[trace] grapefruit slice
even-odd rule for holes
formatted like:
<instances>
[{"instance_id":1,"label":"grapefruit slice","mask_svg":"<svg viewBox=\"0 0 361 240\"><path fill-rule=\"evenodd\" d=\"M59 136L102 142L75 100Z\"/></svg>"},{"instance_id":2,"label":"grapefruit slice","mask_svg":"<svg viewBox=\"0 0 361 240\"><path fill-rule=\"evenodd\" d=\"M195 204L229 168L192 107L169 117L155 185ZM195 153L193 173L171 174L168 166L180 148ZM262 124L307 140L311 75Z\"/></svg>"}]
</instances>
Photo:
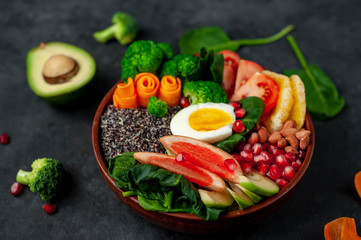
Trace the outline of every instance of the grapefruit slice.
<instances>
[{"instance_id":1,"label":"grapefruit slice","mask_svg":"<svg viewBox=\"0 0 361 240\"><path fill-rule=\"evenodd\" d=\"M183 162L176 161L176 157L163 154L150 152L137 152L134 154L134 158L143 164L150 164L158 166L166 169L172 172L183 175L186 178L191 182L212 191L221 192L225 191L225 182L218 176L203 168L193 164L188 161L181 161Z\"/></svg>"},{"instance_id":2,"label":"grapefruit slice","mask_svg":"<svg viewBox=\"0 0 361 240\"><path fill-rule=\"evenodd\" d=\"M206 169L228 181L235 183L240 183L240 178L243 174L239 164L231 155L224 151L212 145L199 140L187 137L174 135L171 135L160 138L161 142L167 150L176 155L180 153L186 153L190 156L188 161L194 164ZM234 166L230 168L228 163L229 163L228 159L233 159Z\"/></svg>"}]
</instances>

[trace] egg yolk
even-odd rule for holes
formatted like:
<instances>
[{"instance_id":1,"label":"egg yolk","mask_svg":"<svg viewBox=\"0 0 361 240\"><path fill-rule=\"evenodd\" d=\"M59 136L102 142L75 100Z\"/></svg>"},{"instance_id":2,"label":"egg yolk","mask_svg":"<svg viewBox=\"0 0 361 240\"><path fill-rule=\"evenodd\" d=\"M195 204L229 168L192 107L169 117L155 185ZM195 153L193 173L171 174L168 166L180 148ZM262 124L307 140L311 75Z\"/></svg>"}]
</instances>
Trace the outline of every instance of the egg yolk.
<instances>
[{"instance_id":1,"label":"egg yolk","mask_svg":"<svg viewBox=\"0 0 361 240\"><path fill-rule=\"evenodd\" d=\"M199 109L193 112L189 117L189 124L192 129L203 132L208 131L216 130L222 127L233 123L234 121L231 115L232 114L230 114L219 109L207 108L202 108L204 109Z\"/></svg>"}]
</instances>

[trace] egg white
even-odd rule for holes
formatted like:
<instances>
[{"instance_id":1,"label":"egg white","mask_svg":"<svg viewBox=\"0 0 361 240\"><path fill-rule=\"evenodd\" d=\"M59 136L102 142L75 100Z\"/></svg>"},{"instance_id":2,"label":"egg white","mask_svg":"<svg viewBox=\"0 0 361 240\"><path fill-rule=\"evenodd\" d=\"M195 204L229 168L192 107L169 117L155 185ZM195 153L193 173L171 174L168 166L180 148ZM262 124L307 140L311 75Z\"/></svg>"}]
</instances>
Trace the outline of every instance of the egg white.
<instances>
[{"instance_id":1,"label":"egg white","mask_svg":"<svg viewBox=\"0 0 361 240\"><path fill-rule=\"evenodd\" d=\"M215 143L225 139L232 135L232 127L234 122L236 118L234 112L234 107L228 104L222 103L201 103L196 105L191 105L179 111L172 119L170 123L170 129L173 135L178 135L190 137L203 141L210 143ZM192 113L197 110L204 108L209 108L218 109L230 114L233 120L230 124L215 130L202 132L194 130L189 124L189 118Z\"/></svg>"}]
</instances>

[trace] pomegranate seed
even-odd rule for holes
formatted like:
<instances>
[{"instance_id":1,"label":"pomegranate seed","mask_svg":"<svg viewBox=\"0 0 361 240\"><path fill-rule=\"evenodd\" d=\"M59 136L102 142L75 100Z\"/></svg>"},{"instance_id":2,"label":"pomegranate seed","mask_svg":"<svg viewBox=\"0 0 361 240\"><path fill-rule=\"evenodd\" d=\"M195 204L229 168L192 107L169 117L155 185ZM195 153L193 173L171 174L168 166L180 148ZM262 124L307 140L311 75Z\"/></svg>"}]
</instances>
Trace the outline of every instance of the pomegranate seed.
<instances>
[{"instance_id":1,"label":"pomegranate seed","mask_svg":"<svg viewBox=\"0 0 361 240\"><path fill-rule=\"evenodd\" d=\"M262 151L262 145L259 143L257 143L253 145L252 150L254 155L259 155Z\"/></svg>"},{"instance_id":2,"label":"pomegranate seed","mask_svg":"<svg viewBox=\"0 0 361 240\"><path fill-rule=\"evenodd\" d=\"M240 163L242 159L240 155L236 153L233 153L231 154L232 156L236 161Z\"/></svg>"},{"instance_id":3,"label":"pomegranate seed","mask_svg":"<svg viewBox=\"0 0 361 240\"><path fill-rule=\"evenodd\" d=\"M245 141L241 141L241 142L237 144L236 148L238 152L240 152L244 149L245 143L246 145Z\"/></svg>"},{"instance_id":4,"label":"pomegranate seed","mask_svg":"<svg viewBox=\"0 0 361 240\"><path fill-rule=\"evenodd\" d=\"M22 191L23 188L21 183L16 182L12 184L11 189L11 193L15 196L19 195Z\"/></svg>"},{"instance_id":5,"label":"pomegranate seed","mask_svg":"<svg viewBox=\"0 0 361 240\"><path fill-rule=\"evenodd\" d=\"M278 156L277 155L275 159L275 163L280 169L284 169L287 166L289 166L289 164L286 159L284 155L279 155Z\"/></svg>"},{"instance_id":6,"label":"pomegranate seed","mask_svg":"<svg viewBox=\"0 0 361 240\"><path fill-rule=\"evenodd\" d=\"M252 152L252 145L247 143L244 147L243 150L246 150Z\"/></svg>"},{"instance_id":7,"label":"pomegranate seed","mask_svg":"<svg viewBox=\"0 0 361 240\"><path fill-rule=\"evenodd\" d=\"M224 162L225 167L230 171L235 171L237 168L236 160L231 158L230 159L226 159Z\"/></svg>"},{"instance_id":8,"label":"pomegranate seed","mask_svg":"<svg viewBox=\"0 0 361 240\"><path fill-rule=\"evenodd\" d=\"M234 107L234 109L236 109L241 108L241 104L237 101L232 101L228 103L230 104L230 105Z\"/></svg>"},{"instance_id":9,"label":"pomegranate seed","mask_svg":"<svg viewBox=\"0 0 361 240\"><path fill-rule=\"evenodd\" d=\"M268 151L267 150L270 145L270 143L268 142L264 142L263 144L262 142L262 147L264 151Z\"/></svg>"},{"instance_id":10,"label":"pomegranate seed","mask_svg":"<svg viewBox=\"0 0 361 240\"><path fill-rule=\"evenodd\" d=\"M5 145L6 144L9 142L9 136L7 134L4 134L0 135L0 143Z\"/></svg>"},{"instance_id":11,"label":"pomegranate seed","mask_svg":"<svg viewBox=\"0 0 361 240\"><path fill-rule=\"evenodd\" d=\"M262 155L264 157L266 162L273 162L274 160L274 156L268 152L264 151L263 151L259 154Z\"/></svg>"},{"instance_id":12,"label":"pomegranate seed","mask_svg":"<svg viewBox=\"0 0 361 240\"><path fill-rule=\"evenodd\" d=\"M280 170L277 165L273 164L274 165L271 165L269 169L268 176L274 181L279 178L280 178L282 174Z\"/></svg>"},{"instance_id":13,"label":"pomegranate seed","mask_svg":"<svg viewBox=\"0 0 361 240\"><path fill-rule=\"evenodd\" d=\"M239 133L245 131L245 126L244 126L242 121L240 120L236 120L233 125L233 131Z\"/></svg>"},{"instance_id":14,"label":"pomegranate seed","mask_svg":"<svg viewBox=\"0 0 361 240\"><path fill-rule=\"evenodd\" d=\"M285 169L284 169L282 174L283 178L284 178L290 181L293 179L296 173L293 167L291 166L286 166Z\"/></svg>"},{"instance_id":15,"label":"pomegranate seed","mask_svg":"<svg viewBox=\"0 0 361 240\"><path fill-rule=\"evenodd\" d=\"M242 162L241 165L242 170L246 173L250 173L252 170L252 164L248 162Z\"/></svg>"},{"instance_id":16,"label":"pomegranate seed","mask_svg":"<svg viewBox=\"0 0 361 240\"><path fill-rule=\"evenodd\" d=\"M242 160L249 162L253 161L254 157L253 153L251 151L245 150L240 152L240 157L241 155Z\"/></svg>"},{"instance_id":17,"label":"pomegranate seed","mask_svg":"<svg viewBox=\"0 0 361 240\"><path fill-rule=\"evenodd\" d=\"M288 162L292 162L296 160L296 158L295 154L294 154L290 152L286 153L284 155L286 159Z\"/></svg>"},{"instance_id":18,"label":"pomegranate seed","mask_svg":"<svg viewBox=\"0 0 361 240\"><path fill-rule=\"evenodd\" d=\"M257 164L262 162L266 162L266 158L264 156L260 155L256 155L255 157L254 155L254 162Z\"/></svg>"},{"instance_id":19,"label":"pomegranate seed","mask_svg":"<svg viewBox=\"0 0 361 240\"><path fill-rule=\"evenodd\" d=\"M282 178L280 178L276 180L275 183L282 189L286 186L288 185L286 184L290 183L286 180Z\"/></svg>"},{"instance_id":20,"label":"pomegranate seed","mask_svg":"<svg viewBox=\"0 0 361 240\"><path fill-rule=\"evenodd\" d=\"M296 171L297 171L301 168L302 164L301 160L299 159L297 159L291 163L291 165L295 170Z\"/></svg>"},{"instance_id":21,"label":"pomegranate seed","mask_svg":"<svg viewBox=\"0 0 361 240\"><path fill-rule=\"evenodd\" d=\"M57 207L56 206L55 204L44 204L43 206L43 210L44 209L46 213L51 214L55 212Z\"/></svg>"},{"instance_id":22,"label":"pomegranate seed","mask_svg":"<svg viewBox=\"0 0 361 240\"><path fill-rule=\"evenodd\" d=\"M260 162L259 169L259 173L264 176L265 175L266 175L270 167L271 166L267 163L262 162L261 164Z\"/></svg>"},{"instance_id":23,"label":"pomegranate seed","mask_svg":"<svg viewBox=\"0 0 361 240\"><path fill-rule=\"evenodd\" d=\"M249 138L248 141L249 144L253 145L259 142L259 136L257 132L253 132Z\"/></svg>"},{"instance_id":24,"label":"pomegranate seed","mask_svg":"<svg viewBox=\"0 0 361 240\"><path fill-rule=\"evenodd\" d=\"M275 145L271 144L270 144L267 149L268 152L272 154L273 154L273 151L279 148Z\"/></svg>"},{"instance_id":25,"label":"pomegranate seed","mask_svg":"<svg viewBox=\"0 0 361 240\"><path fill-rule=\"evenodd\" d=\"M181 97L180 102L181 107L184 108L188 107L190 104L189 100L187 100L189 99L185 97Z\"/></svg>"},{"instance_id":26,"label":"pomegranate seed","mask_svg":"<svg viewBox=\"0 0 361 240\"><path fill-rule=\"evenodd\" d=\"M246 110L243 108L239 108L235 109L234 113L235 112L236 119L237 118L243 118L246 114Z\"/></svg>"},{"instance_id":27,"label":"pomegranate seed","mask_svg":"<svg viewBox=\"0 0 361 240\"><path fill-rule=\"evenodd\" d=\"M187 160L188 157L189 159L189 154L184 152L182 152L178 154L175 159L177 162L183 162Z\"/></svg>"},{"instance_id":28,"label":"pomegranate seed","mask_svg":"<svg viewBox=\"0 0 361 240\"><path fill-rule=\"evenodd\" d=\"M304 158L306 154L307 153L303 150L299 150L298 158L303 159L304 159Z\"/></svg>"},{"instance_id":29,"label":"pomegranate seed","mask_svg":"<svg viewBox=\"0 0 361 240\"><path fill-rule=\"evenodd\" d=\"M285 152L281 149L275 149L272 154L276 157L279 155L283 155L284 153Z\"/></svg>"}]
</instances>

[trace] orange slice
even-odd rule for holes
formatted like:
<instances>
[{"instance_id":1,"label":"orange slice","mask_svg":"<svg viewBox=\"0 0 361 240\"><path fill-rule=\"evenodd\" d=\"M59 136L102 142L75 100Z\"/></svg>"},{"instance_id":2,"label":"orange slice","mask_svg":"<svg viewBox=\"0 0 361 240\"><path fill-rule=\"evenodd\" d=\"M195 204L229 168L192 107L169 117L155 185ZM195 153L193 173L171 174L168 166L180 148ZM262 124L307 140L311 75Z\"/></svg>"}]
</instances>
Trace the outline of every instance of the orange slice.
<instances>
[{"instance_id":1,"label":"orange slice","mask_svg":"<svg viewBox=\"0 0 361 240\"><path fill-rule=\"evenodd\" d=\"M299 131L304 124L306 112L306 99L304 83L298 75L292 75L290 78L291 82L293 98L293 105L288 119L294 120L296 124L296 126L295 126Z\"/></svg>"}]
</instances>

